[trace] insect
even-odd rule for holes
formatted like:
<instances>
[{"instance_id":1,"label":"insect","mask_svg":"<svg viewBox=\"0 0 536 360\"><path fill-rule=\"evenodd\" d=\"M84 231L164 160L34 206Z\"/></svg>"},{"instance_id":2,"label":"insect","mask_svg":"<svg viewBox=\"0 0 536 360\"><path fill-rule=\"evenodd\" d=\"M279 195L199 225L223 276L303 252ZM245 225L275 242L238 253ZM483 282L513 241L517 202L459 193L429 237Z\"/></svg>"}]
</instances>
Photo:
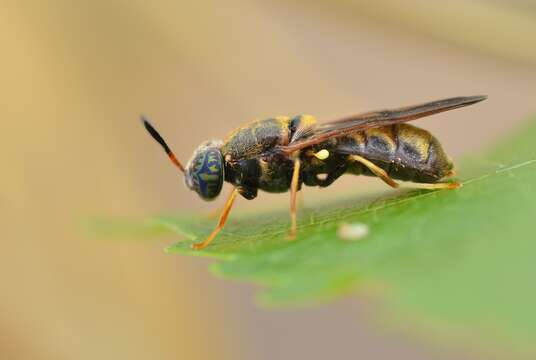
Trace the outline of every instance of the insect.
<instances>
[{"instance_id":1,"label":"insect","mask_svg":"<svg viewBox=\"0 0 536 360\"><path fill-rule=\"evenodd\" d=\"M327 187L343 174L376 176L395 189L400 184L394 180L414 182L413 187L427 189L455 189L462 185L457 182L440 182L454 174L452 161L446 154L438 140L427 131L405 123L434 114L470 105L485 100L487 96L471 96L450 98L402 108L364 113L319 125L312 115L300 115L293 117L281 116L248 123L231 132L223 141L219 140L206 141L199 146L185 168L178 160L164 140L146 118L142 117L142 122L149 133L163 148L172 162L184 173L186 186L196 192L203 200L213 200L218 196L225 180L233 186L216 227L204 241L191 245L195 249L205 248L223 228L238 194L249 200L255 199L259 190L270 192L290 192L290 215L291 221L289 237L295 238L297 230L296 196L302 185Z\"/></svg>"}]
</instances>

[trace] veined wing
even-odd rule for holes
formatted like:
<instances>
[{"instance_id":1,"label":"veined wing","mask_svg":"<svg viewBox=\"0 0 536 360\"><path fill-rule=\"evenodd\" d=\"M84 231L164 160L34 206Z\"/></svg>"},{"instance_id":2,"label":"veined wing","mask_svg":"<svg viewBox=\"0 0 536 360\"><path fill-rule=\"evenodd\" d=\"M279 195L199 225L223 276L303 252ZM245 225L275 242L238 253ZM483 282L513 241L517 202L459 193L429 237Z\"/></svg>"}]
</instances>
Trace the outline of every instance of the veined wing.
<instances>
[{"instance_id":1,"label":"veined wing","mask_svg":"<svg viewBox=\"0 0 536 360\"><path fill-rule=\"evenodd\" d=\"M302 138L290 143L286 146L280 146L276 149L288 154L322 142L330 138L343 136L350 133L371 128L386 126L410 121L438 113L474 104L481 101L485 100L487 96L472 96L468 97L458 97L440 100L402 108L369 112L352 116L323 124L317 126L309 137Z\"/></svg>"}]
</instances>

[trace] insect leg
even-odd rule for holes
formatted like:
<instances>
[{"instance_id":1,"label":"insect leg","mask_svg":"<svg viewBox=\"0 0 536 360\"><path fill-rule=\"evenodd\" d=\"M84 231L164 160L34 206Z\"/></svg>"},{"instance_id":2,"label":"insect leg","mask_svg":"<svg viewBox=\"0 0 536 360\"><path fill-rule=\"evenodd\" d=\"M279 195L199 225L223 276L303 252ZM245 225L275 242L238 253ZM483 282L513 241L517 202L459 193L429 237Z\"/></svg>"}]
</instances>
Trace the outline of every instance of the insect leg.
<instances>
[{"instance_id":1,"label":"insect leg","mask_svg":"<svg viewBox=\"0 0 536 360\"><path fill-rule=\"evenodd\" d=\"M225 209L225 205L224 205L211 210L207 215L208 218L212 219L216 219ZM235 190L235 188L233 188L229 194L228 197L229 198Z\"/></svg>"},{"instance_id":2,"label":"insect leg","mask_svg":"<svg viewBox=\"0 0 536 360\"><path fill-rule=\"evenodd\" d=\"M445 189L456 189L462 187L462 184L458 182L452 182L448 183L412 183L410 186L413 188L430 190Z\"/></svg>"},{"instance_id":3,"label":"insect leg","mask_svg":"<svg viewBox=\"0 0 536 360\"><path fill-rule=\"evenodd\" d=\"M291 201L290 206L291 224L291 228L289 234L289 238L294 239L296 235L297 229L297 213L296 200L299 182L299 176L300 168L301 164L299 158L294 159L294 165L292 178L291 183Z\"/></svg>"},{"instance_id":4,"label":"insect leg","mask_svg":"<svg viewBox=\"0 0 536 360\"><path fill-rule=\"evenodd\" d=\"M209 245L215 237L223 228L225 224L236 197L239 191L235 188L231 193L225 205L218 224L216 228L213 231L204 241L199 243L195 243L191 245L193 249L197 250L202 249Z\"/></svg>"},{"instance_id":5,"label":"insect leg","mask_svg":"<svg viewBox=\"0 0 536 360\"><path fill-rule=\"evenodd\" d=\"M381 179L388 185L394 188L398 188L399 184L392 179L384 170L370 161L358 155L349 155L349 159L359 162L365 166L373 173Z\"/></svg>"}]
</instances>

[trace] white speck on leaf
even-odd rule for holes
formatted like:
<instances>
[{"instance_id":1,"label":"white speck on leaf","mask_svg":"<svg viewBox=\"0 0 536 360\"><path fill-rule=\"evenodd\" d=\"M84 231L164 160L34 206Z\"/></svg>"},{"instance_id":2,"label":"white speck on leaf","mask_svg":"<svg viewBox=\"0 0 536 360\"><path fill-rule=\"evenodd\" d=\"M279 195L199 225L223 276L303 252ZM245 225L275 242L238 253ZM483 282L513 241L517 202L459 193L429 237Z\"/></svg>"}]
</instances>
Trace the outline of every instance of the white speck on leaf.
<instances>
[{"instance_id":1,"label":"white speck on leaf","mask_svg":"<svg viewBox=\"0 0 536 360\"><path fill-rule=\"evenodd\" d=\"M369 232L369 228L366 224L360 223L340 223L337 233L338 237L344 240L354 241L359 240L367 236Z\"/></svg>"}]
</instances>

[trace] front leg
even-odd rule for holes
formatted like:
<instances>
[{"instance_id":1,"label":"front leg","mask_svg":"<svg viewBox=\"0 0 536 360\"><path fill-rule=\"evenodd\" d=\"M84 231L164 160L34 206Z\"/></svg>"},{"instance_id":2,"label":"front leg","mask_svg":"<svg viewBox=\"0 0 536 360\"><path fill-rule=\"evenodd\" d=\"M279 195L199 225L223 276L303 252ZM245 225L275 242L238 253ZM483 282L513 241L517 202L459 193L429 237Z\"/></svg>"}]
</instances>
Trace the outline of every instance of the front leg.
<instances>
[{"instance_id":1,"label":"front leg","mask_svg":"<svg viewBox=\"0 0 536 360\"><path fill-rule=\"evenodd\" d=\"M236 197L239 191L235 188L231 193L226 203L217 226L213 231L203 242L197 243L192 244L191 247L196 250L199 250L204 248L210 244L218 233L222 230L225 224Z\"/></svg>"},{"instance_id":2,"label":"front leg","mask_svg":"<svg viewBox=\"0 0 536 360\"><path fill-rule=\"evenodd\" d=\"M246 199L251 200L257 197L258 191L258 189L256 188L244 186L237 186L235 189L234 187L229 195L229 198L235 190ZM217 218L219 214L223 211L224 211L225 207L221 207L211 211L208 215L209 218Z\"/></svg>"}]
</instances>

